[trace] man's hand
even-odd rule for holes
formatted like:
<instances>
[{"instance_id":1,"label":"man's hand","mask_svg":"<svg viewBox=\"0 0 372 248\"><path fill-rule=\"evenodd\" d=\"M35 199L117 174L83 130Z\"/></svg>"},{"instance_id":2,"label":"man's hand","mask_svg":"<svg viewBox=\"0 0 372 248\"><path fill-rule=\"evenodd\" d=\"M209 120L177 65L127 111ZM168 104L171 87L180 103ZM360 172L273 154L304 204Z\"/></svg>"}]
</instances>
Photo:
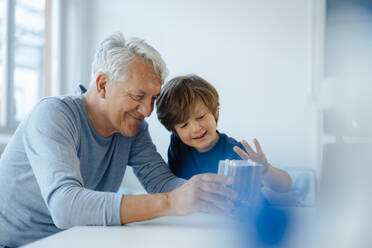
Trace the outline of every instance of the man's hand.
<instances>
[{"instance_id":1,"label":"man's hand","mask_svg":"<svg viewBox=\"0 0 372 248\"><path fill-rule=\"evenodd\" d=\"M233 177L227 177L216 174L207 173L194 176L183 185L176 189L168 193L168 201L170 209L172 215L184 215L195 212L204 212L218 214L226 214L230 212L234 206L232 201L237 197L237 193L230 188L224 186L233 184Z\"/></svg>"},{"instance_id":2,"label":"man's hand","mask_svg":"<svg viewBox=\"0 0 372 248\"><path fill-rule=\"evenodd\" d=\"M236 146L235 145L234 150L243 160L247 160L249 159L255 162L264 166L262 172L265 174L268 170L270 166L264 153L263 152L261 147L257 139L254 139L253 141L255 145L257 152L255 152L247 142L248 141L243 140L241 143L244 147L247 152L243 151L240 147Z\"/></svg>"}]
</instances>

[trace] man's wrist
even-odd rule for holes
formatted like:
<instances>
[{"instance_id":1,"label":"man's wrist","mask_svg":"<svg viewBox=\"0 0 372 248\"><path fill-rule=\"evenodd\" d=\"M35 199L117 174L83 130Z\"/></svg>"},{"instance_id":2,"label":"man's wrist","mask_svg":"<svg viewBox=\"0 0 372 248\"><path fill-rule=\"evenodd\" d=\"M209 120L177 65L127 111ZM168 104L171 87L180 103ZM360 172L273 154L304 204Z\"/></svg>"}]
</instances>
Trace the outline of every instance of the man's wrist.
<instances>
[{"instance_id":1,"label":"man's wrist","mask_svg":"<svg viewBox=\"0 0 372 248\"><path fill-rule=\"evenodd\" d=\"M158 201L158 205L156 207L159 211L159 216L166 216L173 215L171 205L169 198L169 193L161 193L156 195L161 196L156 199L157 203Z\"/></svg>"},{"instance_id":2,"label":"man's wrist","mask_svg":"<svg viewBox=\"0 0 372 248\"><path fill-rule=\"evenodd\" d=\"M165 200L164 205L164 209L165 215L177 215L175 211L173 202L172 201L172 192L166 192L168 193L164 193L164 198Z\"/></svg>"},{"instance_id":3,"label":"man's wrist","mask_svg":"<svg viewBox=\"0 0 372 248\"><path fill-rule=\"evenodd\" d=\"M173 214L169 202L169 198L168 193L158 193L156 194L132 195L123 195L122 198L120 210L121 222L123 224L140 221L152 219L158 217L170 215Z\"/></svg>"}]
</instances>

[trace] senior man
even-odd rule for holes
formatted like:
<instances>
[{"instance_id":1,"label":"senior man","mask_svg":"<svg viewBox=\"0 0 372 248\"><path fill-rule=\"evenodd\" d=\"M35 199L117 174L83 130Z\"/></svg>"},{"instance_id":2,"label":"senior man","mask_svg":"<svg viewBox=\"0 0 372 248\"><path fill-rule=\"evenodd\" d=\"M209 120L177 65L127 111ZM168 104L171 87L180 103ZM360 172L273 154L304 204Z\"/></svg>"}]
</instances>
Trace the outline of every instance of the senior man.
<instances>
[{"instance_id":1,"label":"senior man","mask_svg":"<svg viewBox=\"0 0 372 248\"><path fill-rule=\"evenodd\" d=\"M68 96L43 98L19 126L5 150L0 161L0 247L13 247L25 244L77 225L117 225L169 215L183 215L198 211L213 212L223 212L232 208L232 198L237 194L227 187L220 186L231 184L233 179L212 174L200 174L186 181L173 175L157 152L148 132L148 124L143 120L153 112L154 102L159 95L166 73L166 67L158 52L142 40L134 39L127 43L120 32L110 36L101 43L92 65L92 81L87 92L83 86L79 86L80 94ZM122 181L127 165L132 167L136 175L149 194L139 195L123 195L116 193Z\"/></svg>"}]
</instances>

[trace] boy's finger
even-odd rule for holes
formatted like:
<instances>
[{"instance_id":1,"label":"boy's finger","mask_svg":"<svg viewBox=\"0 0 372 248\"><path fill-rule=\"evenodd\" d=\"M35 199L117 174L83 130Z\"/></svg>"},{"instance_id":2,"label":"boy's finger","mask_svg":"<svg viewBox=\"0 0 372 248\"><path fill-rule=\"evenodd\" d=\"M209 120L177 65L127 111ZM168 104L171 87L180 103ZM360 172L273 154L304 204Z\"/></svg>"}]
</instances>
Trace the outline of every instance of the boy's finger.
<instances>
[{"instance_id":1,"label":"boy's finger","mask_svg":"<svg viewBox=\"0 0 372 248\"><path fill-rule=\"evenodd\" d=\"M248 153L248 155L252 155L256 153L255 152L251 147L246 140L242 140L244 141L241 141L241 143L244 147Z\"/></svg>"},{"instance_id":2,"label":"boy's finger","mask_svg":"<svg viewBox=\"0 0 372 248\"><path fill-rule=\"evenodd\" d=\"M249 159L249 155L239 147L238 146L234 146L233 149L243 160L245 160Z\"/></svg>"},{"instance_id":3,"label":"boy's finger","mask_svg":"<svg viewBox=\"0 0 372 248\"><path fill-rule=\"evenodd\" d=\"M254 142L256 149L258 153L263 154L262 148L261 147L257 139L255 137L253 141Z\"/></svg>"}]
</instances>

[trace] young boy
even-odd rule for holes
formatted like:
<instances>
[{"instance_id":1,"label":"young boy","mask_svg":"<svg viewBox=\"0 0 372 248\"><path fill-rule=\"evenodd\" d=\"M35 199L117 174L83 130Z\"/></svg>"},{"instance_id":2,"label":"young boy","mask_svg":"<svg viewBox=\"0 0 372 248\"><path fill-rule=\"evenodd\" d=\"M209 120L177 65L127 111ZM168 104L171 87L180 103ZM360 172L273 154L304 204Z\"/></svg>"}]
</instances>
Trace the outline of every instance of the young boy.
<instances>
[{"instance_id":1,"label":"young boy","mask_svg":"<svg viewBox=\"0 0 372 248\"><path fill-rule=\"evenodd\" d=\"M179 177L186 179L190 178L194 175L202 173L217 173L218 167L218 161L226 159L250 159L263 165L262 176L263 185L275 191L284 192L291 190L292 181L287 172L274 167L269 164L257 140L253 139L257 152L252 149L246 141L239 142L223 133L217 132L217 126L219 111L218 93L212 85L200 77L195 75L182 76L176 77L165 84L159 97L156 103L158 120L172 133L168 153L168 164L172 172Z\"/></svg>"}]
</instances>

